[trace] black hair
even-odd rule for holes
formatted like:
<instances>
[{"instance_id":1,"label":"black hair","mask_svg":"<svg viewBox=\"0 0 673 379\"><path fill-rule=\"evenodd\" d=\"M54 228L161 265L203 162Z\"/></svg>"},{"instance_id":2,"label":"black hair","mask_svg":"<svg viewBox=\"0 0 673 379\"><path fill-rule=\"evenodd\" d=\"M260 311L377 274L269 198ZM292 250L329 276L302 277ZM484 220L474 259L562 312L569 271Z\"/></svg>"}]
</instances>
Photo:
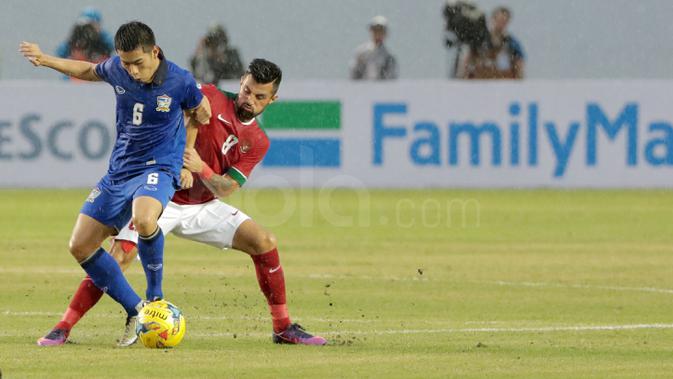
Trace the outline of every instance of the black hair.
<instances>
[{"instance_id":1,"label":"black hair","mask_svg":"<svg viewBox=\"0 0 673 379\"><path fill-rule=\"evenodd\" d=\"M126 52L132 51L141 46L144 52L150 52L156 43L154 34L151 28L147 25L139 21L131 21L120 26L115 35L115 50Z\"/></svg>"},{"instance_id":2,"label":"black hair","mask_svg":"<svg viewBox=\"0 0 673 379\"><path fill-rule=\"evenodd\" d=\"M276 93L282 80L282 70L274 63L264 59L256 58L249 63L246 74L251 74L255 81L261 84L273 83L273 92Z\"/></svg>"}]
</instances>

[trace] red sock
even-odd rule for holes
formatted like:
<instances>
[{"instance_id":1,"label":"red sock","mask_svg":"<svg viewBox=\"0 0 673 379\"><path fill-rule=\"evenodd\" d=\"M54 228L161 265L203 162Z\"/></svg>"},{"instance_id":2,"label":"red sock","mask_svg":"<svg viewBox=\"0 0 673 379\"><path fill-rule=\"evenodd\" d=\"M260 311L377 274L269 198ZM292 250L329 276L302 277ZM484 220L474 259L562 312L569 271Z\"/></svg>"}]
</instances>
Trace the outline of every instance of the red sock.
<instances>
[{"instance_id":1,"label":"red sock","mask_svg":"<svg viewBox=\"0 0 673 379\"><path fill-rule=\"evenodd\" d=\"M286 329L291 323L287 309L285 284L283 270L281 266L277 249L274 249L266 253L259 255L251 255L253 261L255 265L257 279L261 290L264 294L268 303L273 322L273 328L275 332L280 332Z\"/></svg>"},{"instance_id":2,"label":"red sock","mask_svg":"<svg viewBox=\"0 0 673 379\"><path fill-rule=\"evenodd\" d=\"M91 308L99 301L103 294L103 292L93 284L93 282L88 275L80 284L61 320L56 326L56 328L61 328L69 331L84 315Z\"/></svg>"}]
</instances>

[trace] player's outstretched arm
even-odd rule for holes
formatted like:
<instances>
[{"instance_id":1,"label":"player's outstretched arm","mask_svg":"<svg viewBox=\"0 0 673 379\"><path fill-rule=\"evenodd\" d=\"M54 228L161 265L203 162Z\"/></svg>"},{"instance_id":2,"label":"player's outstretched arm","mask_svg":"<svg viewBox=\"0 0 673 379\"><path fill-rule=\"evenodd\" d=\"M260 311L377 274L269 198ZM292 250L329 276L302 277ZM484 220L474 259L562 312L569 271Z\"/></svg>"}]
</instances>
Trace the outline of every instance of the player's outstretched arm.
<instances>
[{"instance_id":1,"label":"player's outstretched arm","mask_svg":"<svg viewBox=\"0 0 673 379\"><path fill-rule=\"evenodd\" d=\"M193 172L199 174L200 179L209 190L218 197L222 198L230 195L237 190L241 186L235 180L227 175L216 175L211 168L202 161L195 149L188 149L185 150L184 159L184 167Z\"/></svg>"},{"instance_id":2,"label":"player's outstretched arm","mask_svg":"<svg viewBox=\"0 0 673 379\"><path fill-rule=\"evenodd\" d=\"M70 76L83 80L90 81L98 81L102 80L95 74L95 64L89 62L59 58L43 53L37 44L24 41L20 43L19 52L31 62L36 67L42 66L51 68L64 74Z\"/></svg>"}]
</instances>

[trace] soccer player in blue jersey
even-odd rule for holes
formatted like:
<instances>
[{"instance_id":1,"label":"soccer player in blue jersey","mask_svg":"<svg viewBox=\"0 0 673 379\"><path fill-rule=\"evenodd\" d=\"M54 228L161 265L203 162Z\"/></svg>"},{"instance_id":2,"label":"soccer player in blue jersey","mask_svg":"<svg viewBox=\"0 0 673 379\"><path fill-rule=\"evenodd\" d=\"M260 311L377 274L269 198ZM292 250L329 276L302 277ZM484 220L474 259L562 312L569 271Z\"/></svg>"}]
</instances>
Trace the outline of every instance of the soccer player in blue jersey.
<instances>
[{"instance_id":1,"label":"soccer player in blue jersey","mask_svg":"<svg viewBox=\"0 0 673 379\"><path fill-rule=\"evenodd\" d=\"M138 248L147 280L146 297L149 301L163 298L161 286L162 277L164 236L157 223L158 218L178 187L186 136L183 111L202 125L208 123L211 115L208 101L202 94L190 73L165 59L162 51L156 44L153 30L143 23L135 21L120 26L115 35L115 48L118 55L98 64L58 58L43 53L37 44L22 42L19 50L33 65L48 67L65 74L85 81L105 81L113 87L116 97L116 122L117 138L110 160L107 174L99 181L84 203L73 230L69 246L71 253L91 278L95 285L103 290L124 307L128 314L125 334L119 342L122 347L136 342L135 325L142 300L133 290L123 275L116 261L100 246L108 237L116 234L131 218L139 234Z\"/></svg>"}]
</instances>

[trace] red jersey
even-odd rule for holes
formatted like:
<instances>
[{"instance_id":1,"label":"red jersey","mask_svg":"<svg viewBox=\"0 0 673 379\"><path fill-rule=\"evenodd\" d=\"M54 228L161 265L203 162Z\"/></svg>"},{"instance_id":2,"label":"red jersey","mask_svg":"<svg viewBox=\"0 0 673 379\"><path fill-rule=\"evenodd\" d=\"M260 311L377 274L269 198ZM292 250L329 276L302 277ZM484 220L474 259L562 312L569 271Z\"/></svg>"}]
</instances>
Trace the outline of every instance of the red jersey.
<instances>
[{"instance_id":1,"label":"red jersey","mask_svg":"<svg viewBox=\"0 0 673 379\"><path fill-rule=\"evenodd\" d=\"M226 174L238 182L240 186L244 184L255 166L261 162L267 151L270 143L268 138L255 119L243 124L238 118L235 109L235 94L221 92L212 84L203 84L201 90L210 102L212 114L209 124L200 126L195 144L195 148L204 163L211 167L215 173L221 175ZM216 197L201 181L198 175L194 174L194 186L189 189L177 191L171 200L178 204L201 204L212 200Z\"/></svg>"}]
</instances>

